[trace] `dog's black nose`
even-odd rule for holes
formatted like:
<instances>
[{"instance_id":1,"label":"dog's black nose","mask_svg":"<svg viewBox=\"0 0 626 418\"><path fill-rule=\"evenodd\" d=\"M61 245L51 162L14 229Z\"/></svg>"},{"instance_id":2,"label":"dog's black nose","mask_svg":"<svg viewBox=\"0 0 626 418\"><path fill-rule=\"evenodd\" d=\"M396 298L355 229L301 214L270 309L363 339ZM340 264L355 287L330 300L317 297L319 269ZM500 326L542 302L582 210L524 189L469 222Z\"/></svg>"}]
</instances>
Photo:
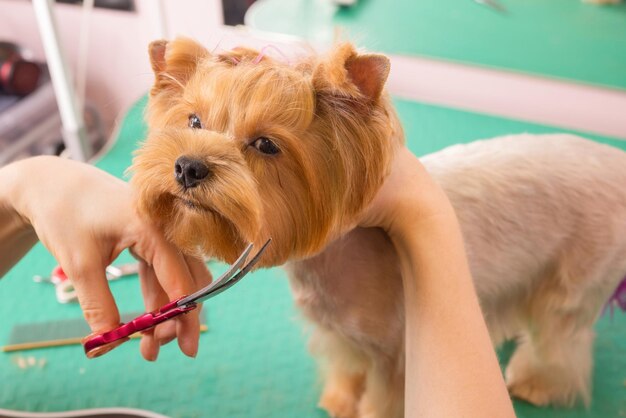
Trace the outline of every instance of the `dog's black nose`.
<instances>
[{"instance_id":1,"label":"dog's black nose","mask_svg":"<svg viewBox=\"0 0 626 418\"><path fill-rule=\"evenodd\" d=\"M204 179L209 175L209 167L201 161L184 156L177 158L175 165L175 177L178 183L182 185L186 189L195 187Z\"/></svg>"}]
</instances>

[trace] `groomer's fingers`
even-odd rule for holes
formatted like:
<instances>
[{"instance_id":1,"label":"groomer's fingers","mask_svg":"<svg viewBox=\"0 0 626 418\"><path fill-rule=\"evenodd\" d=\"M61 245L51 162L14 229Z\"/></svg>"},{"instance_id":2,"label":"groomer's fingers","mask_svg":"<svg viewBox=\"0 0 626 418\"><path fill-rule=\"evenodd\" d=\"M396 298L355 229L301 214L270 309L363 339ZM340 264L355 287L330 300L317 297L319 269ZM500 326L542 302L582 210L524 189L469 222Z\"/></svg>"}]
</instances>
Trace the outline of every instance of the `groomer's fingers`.
<instances>
[{"instance_id":1,"label":"groomer's fingers","mask_svg":"<svg viewBox=\"0 0 626 418\"><path fill-rule=\"evenodd\" d=\"M142 293L147 312L151 312L167 304L169 300L167 295L160 285L153 269L144 262L140 260L140 265L139 274ZM145 339L140 346L140 350L144 358L150 361L154 361L158 357L159 347L168 343L175 339L177 334L176 321L172 320L158 325L148 333L144 333Z\"/></svg>"},{"instance_id":2,"label":"groomer's fingers","mask_svg":"<svg viewBox=\"0 0 626 418\"><path fill-rule=\"evenodd\" d=\"M195 283L196 289L206 286L212 282L212 275L210 271L206 265L205 261L202 259L190 256L184 256L186 263Z\"/></svg>"},{"instance_id":3,"label":"groomer's fingers","mask_svg":"<svg viewBox=\"0 0 626 418\"><path fill-rule=\"evenodd\" d=\"M155 340L153 330L149 330L142 335L140 343L140 352L143 358L149 361L155 361L158 357L160 347L157 341Z\"/></svg>"},{"instance_id":4,"label":"groomer's fingers","mask_svg":"<svg viewBox=\"0 0 626 418\"><path fill-rule=\"evenodd\" d=\"M158 283L153 269L144 261L139 258L139 271L140 285L146 309L146 312L150 312L167 303L167 296ZM155 361L158 356L160 344L155 337L154 330L149 330L143 334L140 346L140 351L143 357L149 361Z\"/></svg>"},{"instance_id":5,"label":"groomer's fingers","mask_svg":"<svg viewBox=\"0 0 626 418\"><path fill-rule=\"evenodd\" d=\"M154 338L159 345L164 345L170 342L178 336L178 342L180 347L183 352L187 353L194 352L198 337L195 330L199 327L199 309L188 314L191 320L185 321L167 321L157 326L154 332ZM194 283L193 291L194 291L211 283L212 277L203 260L189 256L184 256L184 260L190 273ZM169 302L166 294L158 281L154 270L144 275L151 280L145 284L146 290L144 293L144 298L149 298L154 301L156 297L156 304L152 304L150 309L153 310Z\"/></svg>"},{"instance_id":6,"label":"groomer's fingers","mask_svg":"<svg viewBox=\"0 0 626 418\"><path fill-rule=\"evenodd\" d=\"M183 352L189 352L193 351L196 356L199 345L199 332L200 324L199 315L201 306L194 311L195 315L188 321L178 321L177 326L178 344ZM201 259L189 256L184 256L185 261L194 281L195 285L194 291L210 284L212 280L211 274L206 266L205 262Z\"/></svg>"},{"instance_id":7,"label":"groomer's fingers","mask_svg":"<svg viewBox=\"0 0 626 418\"><path fill-rule=\"evenodd\" d=\"M82 260L89 260L88 254L98 254L84 249L81 260L59 260L62 268L71 281L75 289L84 316L93 333L99 333L108 331L120 325L120 317L118 309L108 284L105 273L105 266L96 261L90 264ZM98 260L100 256L95 256L90 260Z\"/></svg>"},{"instance_id":8,"label":"groomer's fingers","mask_svg":"<svg viewBox=\"0 0 626 418\"><path fill-rule=\"evenodd\" d=\"M169 300L174 300L182 296L191 294L196 288L195 282L191 274L183 256L174 246L163 239L156 244L152 266L159 284L168 295ZM177 324L177 333L180 347L182 352L191 357L195 357L198 348L199 330L198 310L194 310L186 314L176 318Z\"/></svg>"},{"instance_id":9,"label":"groomer's fingers","mask_svg":"<svg viewBox=\"0 0 626 418\"><path fill-rule=\"evenodd\" d=\"M154 333L156 341L162 346L167 344L174 340L178 336L177 328L178 318L173 320L167 321L157 326Z\"/></svg>"}]
</instances>

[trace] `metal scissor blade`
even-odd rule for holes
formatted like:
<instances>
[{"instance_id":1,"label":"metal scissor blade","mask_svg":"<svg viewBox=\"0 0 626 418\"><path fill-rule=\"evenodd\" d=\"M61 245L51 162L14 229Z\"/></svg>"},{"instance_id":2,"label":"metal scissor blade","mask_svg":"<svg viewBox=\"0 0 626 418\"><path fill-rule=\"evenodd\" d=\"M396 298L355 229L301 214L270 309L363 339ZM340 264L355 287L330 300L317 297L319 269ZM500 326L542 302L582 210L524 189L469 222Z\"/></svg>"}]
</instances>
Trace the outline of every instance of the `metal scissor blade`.
<instances>
[{"instance_id":1,"label":"metal scissor blade","mask_svg":"<svg viewBox=\"0 0 626 418\"><path fill-rule=\"evenodd\" d=\"M191 302L195 302L206 294L210 294L213 289L219 286L223 282L227 281L236 273L246 260L253 247L253 243L250 243L236 261L232 264L230 268L217 279L205 287L198 290L192 294L182 299L178 302L177 306L185 305Z\"/></svg>"},{"instance_id":2,"label":"metal scissor blade","mask_svg":"<svg viewBox=\"0 0 626 418\"><path fill-rule=\"evenodd\" d=\"M203 296L202 296L194 302L200 303L206 300L219 294L228 289L241 280L254 266L259 260L266 248L271 242L271 237L261 248L247 264L230 280L226 281L220 285L213 288Z\"/></svg>"}]
</instances>

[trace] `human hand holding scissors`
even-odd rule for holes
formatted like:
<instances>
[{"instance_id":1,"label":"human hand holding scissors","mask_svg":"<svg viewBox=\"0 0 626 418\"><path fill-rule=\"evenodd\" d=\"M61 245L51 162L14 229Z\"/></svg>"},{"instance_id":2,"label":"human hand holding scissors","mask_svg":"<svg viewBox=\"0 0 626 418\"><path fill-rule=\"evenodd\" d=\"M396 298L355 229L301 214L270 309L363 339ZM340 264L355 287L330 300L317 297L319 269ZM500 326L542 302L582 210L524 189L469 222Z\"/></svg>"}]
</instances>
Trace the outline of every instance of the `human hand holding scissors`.
<instances>
[{"instance_id":1,"label":"human hand holding scissors","mask_svg":"<svg viewBox=\"0 0 626 418\"><path fill-rule=\"evenodd\" d=\"M83 344L87 357L94 358L103 355L127 340L134 333L147 331L166 321L196 309L200 303L225 291L242 279L256 264L271 240L270 238L261 248L248 263L244 264L254 245L250 243L242 254L226 272L215 281L188 296L184 296L168 303L157 310L142 315L127 323L107 332L86 337Z\"/></svg>"}]
</instances>

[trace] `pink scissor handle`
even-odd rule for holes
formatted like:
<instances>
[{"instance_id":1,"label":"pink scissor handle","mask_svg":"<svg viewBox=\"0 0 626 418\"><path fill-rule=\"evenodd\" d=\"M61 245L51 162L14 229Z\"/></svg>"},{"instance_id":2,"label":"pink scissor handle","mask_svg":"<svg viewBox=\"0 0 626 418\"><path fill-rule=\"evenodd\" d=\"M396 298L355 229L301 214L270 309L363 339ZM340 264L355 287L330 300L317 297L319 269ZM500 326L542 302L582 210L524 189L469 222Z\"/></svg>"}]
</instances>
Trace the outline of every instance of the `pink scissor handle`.
<instances>
[{"instance_id":1,"label":"pink scissor handle","mask_svg":"<svg viewBox=\"0 0 626 418\"><path fill-rule=\"evenodd\" d=\"M165 321L195 309L198 305L194 303L189 303L182 306L178 306L178 302L186 296L184 296L174 301L170 302L159 309L150 313L146 313L112 330L107 332L86 337L83 341L85 353L89 358L94 358L103 355L127 340L135 333L148 330Z\"/></svg>"}]
</instances>

